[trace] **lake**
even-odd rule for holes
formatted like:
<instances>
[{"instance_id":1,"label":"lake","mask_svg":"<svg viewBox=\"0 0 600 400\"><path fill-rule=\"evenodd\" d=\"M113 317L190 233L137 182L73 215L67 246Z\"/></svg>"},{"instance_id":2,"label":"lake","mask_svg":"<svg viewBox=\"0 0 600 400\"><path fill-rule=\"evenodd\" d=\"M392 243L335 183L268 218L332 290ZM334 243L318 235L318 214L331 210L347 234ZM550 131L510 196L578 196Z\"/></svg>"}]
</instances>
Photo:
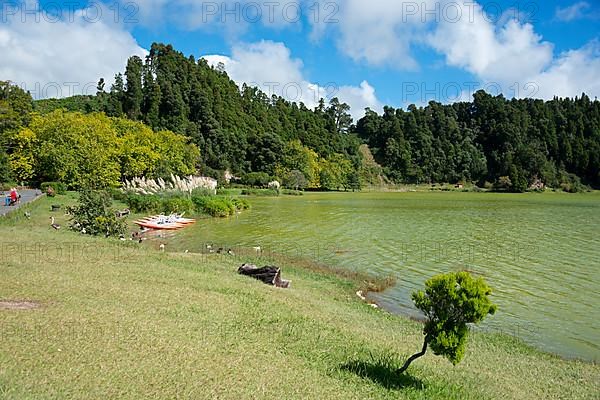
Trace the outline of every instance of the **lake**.
<instances>
[{"instance_id":1,"label":"lake","mask_svg":"<svg viewBox=\"0 0 600 400\"><path fill-rule=\"evenodd\" d=\"M176 240L169 240L169 249L202 252L205 242L228 248L261 246L265 254L276 252L350 269L395 276L398 284L375 298L381 306L393 312L417 315L410 299L411 292L422 287L425 280L438 273L467 269L484 277L494 290L493 299L499 306L498 313L488 319L482 329L501 331L514 335L541 349L567 357L600 361L600 193L574 195L558 193L535 194L433 193L346 193L308 194L299 197L251 198L252 209L233 218L201 220L194 226L176 234Z\"/></svg>"}]
</instances>

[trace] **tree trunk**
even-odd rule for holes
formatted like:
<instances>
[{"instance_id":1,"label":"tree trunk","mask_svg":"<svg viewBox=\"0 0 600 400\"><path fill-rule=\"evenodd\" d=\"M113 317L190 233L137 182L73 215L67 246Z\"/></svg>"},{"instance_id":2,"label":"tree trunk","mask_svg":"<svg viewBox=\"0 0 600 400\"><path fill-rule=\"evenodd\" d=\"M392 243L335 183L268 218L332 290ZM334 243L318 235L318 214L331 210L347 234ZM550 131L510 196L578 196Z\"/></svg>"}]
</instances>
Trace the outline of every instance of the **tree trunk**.
<instances>
[{"instance_id":1,"label":"tree trunk","mask_svg":"<svg viewBox=\"0 0 600 400\"><path fill-rule=\"evenodd\" d=\"M398 371L398 373L402 374L406 371L412 362L421 357L424 356L427 350L428 344L428 339L427 335L424 339L424 341L423 346L421 352L415 354L408 359L402 367Z\"/></svg>"}]
</instances>

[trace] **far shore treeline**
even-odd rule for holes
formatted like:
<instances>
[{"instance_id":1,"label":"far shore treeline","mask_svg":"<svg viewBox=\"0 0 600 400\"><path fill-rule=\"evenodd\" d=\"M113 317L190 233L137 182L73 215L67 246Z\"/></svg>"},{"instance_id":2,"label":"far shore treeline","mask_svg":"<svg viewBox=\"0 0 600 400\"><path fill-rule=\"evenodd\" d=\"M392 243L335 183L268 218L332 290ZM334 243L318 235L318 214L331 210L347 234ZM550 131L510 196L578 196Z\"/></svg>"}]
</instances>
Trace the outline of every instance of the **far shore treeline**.
<instances>
[{"instance_id":1,"label":"far shore treeline","mask_svg":"<svg viewBox=\"0 0 600 400\"><path fill-rule=\"evenodd\" d=\"M280 181L287 187L323 190L357 189L363 186L385 183L474 183L481 187L521 192L533 187L549 186L569 191L583 190L585 185L600 188L600 103L583 95L574 99L532 100L509 100L480 91L475 93L473 101L447 105L431 102L425 107L410 106L405 110L386 107L382 115L367 109L365 116L354 124L348 112L349 106L334 98L311 109L276 96L269 97L257 88L236 85L221 67L210 67L205 60L185 56L168 45L153 44L145 61L136 56L129 58L124 74L118 74L109 89L100 78L96 95L34 101L28 93L6 82L0 82L0 182L25 182L36 184L46 181L60 181L75 189L93 179L105 186L118 186L123 180L137 176L156 177L197 174L223 179L227 170L237 177L253 179L259 174Z\"/></svg>"}]
</instances>

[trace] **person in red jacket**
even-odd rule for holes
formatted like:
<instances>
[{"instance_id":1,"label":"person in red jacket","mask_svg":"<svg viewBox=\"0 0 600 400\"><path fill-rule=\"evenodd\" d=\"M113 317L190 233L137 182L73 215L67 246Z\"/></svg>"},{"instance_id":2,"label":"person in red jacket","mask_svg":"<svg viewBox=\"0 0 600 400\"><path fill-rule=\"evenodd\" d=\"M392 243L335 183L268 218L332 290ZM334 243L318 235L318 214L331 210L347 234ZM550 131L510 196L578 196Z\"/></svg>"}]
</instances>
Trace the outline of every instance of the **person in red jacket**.
<instances>
[{"instance_id":1,"label":"person in red jacket","mask_svg":"<svg viewBox=\"0 0 600 400\"><path fill-rule=\"evenodd\" d=\"M16 189L17 188L12 188L10 192L10 199L11 199L10 203L11 205L15 205L17 203L18 199L18 193Z\"/></svg>"}]
</instances>

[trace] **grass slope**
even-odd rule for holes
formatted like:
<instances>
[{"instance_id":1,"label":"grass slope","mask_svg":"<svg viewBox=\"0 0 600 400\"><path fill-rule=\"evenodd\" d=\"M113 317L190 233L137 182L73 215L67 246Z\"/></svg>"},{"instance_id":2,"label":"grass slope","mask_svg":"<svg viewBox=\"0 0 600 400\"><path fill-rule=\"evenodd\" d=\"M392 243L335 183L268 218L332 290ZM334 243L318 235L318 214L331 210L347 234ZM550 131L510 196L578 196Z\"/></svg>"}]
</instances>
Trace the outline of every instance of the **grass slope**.
<instances>
[{"instance_id":1,"label":"grass slope","mask_svg":"<svg viewBox=\"0 0 600 400\"><path fill-rule=\"evenodd\" d=\"M154 244L138 247L130 243L85 237L63 230L53 231L48 222L50 204L71 199L43 199L30 206L32 220L27 220L19 213L0 221L0 300L38 301L41 307L31 310L0 310L0 398L11 399L89 398L308 399L597 399L600 392L600 366L576 361L567 361L532 350L511 337L479 333L472 335L464 362L453 368L445 359L429 354L415 363L404 377L394 373L407 356L420 349L422 338L420 324L370 308L354 296L354 283L285 264L284 277L294 280L292 290L277 290L234 273L241 260L222 256L159 253Z\"/></svg>"}]
</instances>

